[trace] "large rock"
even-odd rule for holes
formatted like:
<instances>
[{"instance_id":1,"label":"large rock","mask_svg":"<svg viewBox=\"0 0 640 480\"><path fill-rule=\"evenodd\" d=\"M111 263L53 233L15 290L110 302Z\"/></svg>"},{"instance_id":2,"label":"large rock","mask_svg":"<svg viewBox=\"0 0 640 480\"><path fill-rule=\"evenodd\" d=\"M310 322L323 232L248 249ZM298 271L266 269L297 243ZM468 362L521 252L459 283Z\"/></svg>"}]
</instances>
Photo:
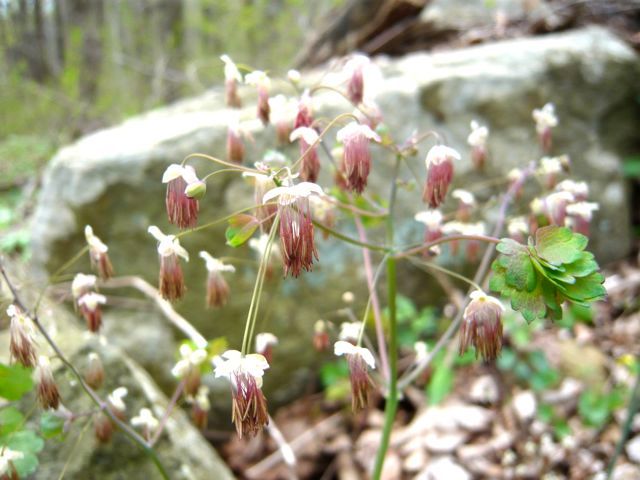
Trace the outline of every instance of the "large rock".
<instances>
[{"instance_id":1,"label":"large rock","mask_svg":"<svg viewBox=\"0 0 640 480\"><path fill-rule=\"evenodd\" d=\"M593 247L601 261L622 257L630 250L628 196L620 172L620 158L630 151L640 117L635 99L638 92L638 59L632 50L612 34L597 27L563 34L498 43L439 54L413 54L397 60L379 59L386 79L376 95L391 132L400 142L414 131L436 130L466 157L456 167L456 185L471 187L482 177L472 172L466 140L471 118L490 125L491 162L486 177L504 176L510 169L540 157L530 112L548 101L555 102L561 125L554 132L554 152L571 154L574 177L589 179L594 200L602 203L593 228ZM33 259L38 266L54 270L83 246L82 228L89 222L108 245L118 274L137 274L154 283L158 268L154 241L145 231L152 223L169 232L164 211L164 189L159 180L165 167L196 151L224 157L226 126L233 112L222 107L221 91L217 90L131 119L119 125L90 135L59 151L46 171L32 229ZM355 290L358 310L366 303L360 252L350 246L335 248L337 241L320 241L320 261L312 273L297 279L274 278L265 286L265 301L259 316L258 330L269 330L281 337L273 369L267 375L265 385L272 401L284 400L305 387L301 380L316 357L309 347L313 323L324 315L335 321L342 291ZM239 345L257 266L241 264L231 280L232 299L224 309L211 312L202 307L206 269L196 253L204 248L216 256L255 258L251 252L224 247L223 224L185 237L183 243L193 256L185 271L190 292L176 307L209 338L224 335L235 348ZM201 208L201 224L252 203L251 188L240 180L218 175L209 184L209 190ZM420 240L423 233L411 217L423 207L415 201L421 185L413 185L414 189L400 189L397 211L399 238L410 244ZM274 147L272 126L264 132L257 121L248 125L256 143L248 144L248 159L259 160L265 149ZM316 116L331 116L349 109L345 101L333 92L319 92L316 98ZM390 157L377 150L372 175L372 188L386 196ZM406 276L406 293L425 292L423 275ZM413 170L421 172L428 143L422 144ZM201 160L193 163L201 174L209 170L211 164ZM251 105L239 112L244 119L254 117L255 107ZM495 188L477 192L485 200L496 193ZM352 224L344 221L338 228L353 233ZM410 184L415 180L407 170L400 175ZM287 151L292 158L298 150L295 146ZM88 270L86 260L77 267ZM320 78L318 73L309 73L309 78ZM323 179L330 178L325 166ZM481 214L491 217L492 209Z\"/></svg>"}]
</instances>

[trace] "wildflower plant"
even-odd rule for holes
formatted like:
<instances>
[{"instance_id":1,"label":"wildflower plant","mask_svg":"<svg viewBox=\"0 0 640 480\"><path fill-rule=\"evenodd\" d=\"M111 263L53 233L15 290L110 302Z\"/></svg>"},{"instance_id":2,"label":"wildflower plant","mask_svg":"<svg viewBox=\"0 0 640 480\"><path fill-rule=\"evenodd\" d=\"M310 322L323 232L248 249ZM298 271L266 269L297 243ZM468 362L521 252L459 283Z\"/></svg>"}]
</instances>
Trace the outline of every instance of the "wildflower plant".
<instances>
[{"instance_id":1,"label":"wildflower plant","mask_svg":"<svg viewBox=\"0 0 640 480\"><path fill-rule=\"evenodd\" d=\"M565 178L569 159L562 155L551 157L553 129L561 124L552 103L533 111L532 135L538 135L540 161L524 162L497 183L507 187L504 193L485 202L476 185L456 185L457 164L468 158L475 169L486 172L492 161L490 126L474 118L464 152L447 145L436 131L415 132L408 138L397 138L384 122L384 113L375 101L374 63L360 54L346 59L339 84L308 84L298 71L289 74L292 97L278 91L272 98L272 83L267 73L239 66L224 54L225 96L227 107L236 109L246 102L245 93L257 96L255 116L275 145L294 142L295 160L280 153L265 153L264 158L248 159L237 120L249 111L234 111L222 157L195 153L169 166L158 181L166 185L165 204L168 220L178 231L166 234L153 224L147 228L159 256L158 288L150 293L188 339L181 346L172 372L178 385L165 414L156 416L146 406L128 420L125 387L116 388L104 401L96 392L108 375L97 356L92 356L83 376L64 356L33 312L28 311L13 286L14 304L9 308L12 361L29 369L38 366L39 397L44 408L60 408L64 403L41 347L47 343L97 406L93 416L95 434L100 442L108 442L116 426L150 455L164 479L168 477L153 447L163 431L165 420L182 396L191 408L192 419L199 428L206 427L210 408L209 393L201 379L208 374L226 380L231 388L232 420L239 437L257 436L270 421L267 399L263 391L272 363L279 361L274 334L256 332L265 283L280 262L283 277L310 275L323 261L317 249L317 230L329 241L341 241L362 252L368 296L364 310L347 294L341 312L350 317L341 326L315 317L309 324L308 345L325 352L334 341L334 354L348 361L353 411L365 410L373 397L385 396L385 420L371 477L380 479L400 393L418 378L459 330L459 353L472 349L485 361L494 361L502 352L503 317L507 304L527 321L562 318L564 303L587 305L604 297L603 277L592 253L586 251L588 227L599 207L588 199L587 185ZM189 293L181 264L192 255L180 242L190 234L222 222L228 223L223 241L232 248L252 248L258 256L258 266L241 344L233 348L209 341L170 306ZM406 261L437 276L446 275L469 286L469 291L440 340L432 348L419 341L406 370L399 371L398 296L397 263ZM102 321L101 308L110 301L97 289L118 286L105 244L86 226L87 248L96 276L78 273L71 286L71 297L78 314L84 316L89 332L97 333ZM205 224L198 224L206 211L207 184L220 174L236 174L253 185L250 206ZM229 283L235 270L212 246L199 254L207 271L206 305L220 309L234 295ZM412 217L424 227L408 246L397 235L396 199L401 188L415 197ZM345 101L345 111L332 119L316 118L313 100L319 90L329 90ZM473 279L451 270L440 260L443 251L480 265ZM371 189L371 178L377 175L389 179L389 196L383 200ZM212 170L199 177L191 161L197 158L212 162ZM482 209L499 203L495 224L484 222ZM524 184L538 189L536 199L523 199ZM346 220L355 223L357 239L342 230ZM380 282L386 285L386 309L378 293ZM19 460L19 452L5 454L5 464ZM415 181L400 180L405 169L415 177ZM367 324L373 321L375 336L369 339ZM320 185L325 178L334 178L334 185ZM60 269L66 270L80 257L75 257ZM380 226L384 228L384 240L377 237ZM530 208L523 212L516 201Z\"/></svg>"}]
</instances>

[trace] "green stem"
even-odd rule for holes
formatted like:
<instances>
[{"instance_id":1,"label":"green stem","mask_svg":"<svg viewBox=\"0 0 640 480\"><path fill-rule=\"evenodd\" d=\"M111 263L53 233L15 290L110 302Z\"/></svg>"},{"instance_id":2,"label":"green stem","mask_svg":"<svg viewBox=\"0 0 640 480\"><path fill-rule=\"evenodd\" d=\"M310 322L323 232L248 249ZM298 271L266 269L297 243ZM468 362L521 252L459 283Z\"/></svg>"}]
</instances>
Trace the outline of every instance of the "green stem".
<instances>
[{"instance_id":1,"label":"green stem","mask_svg":"<svg viewBox=\"0 0 640 480\"><path fill-rule=\"evenodd\" d=\"M363 247L372 250L380 251L389 253L390 248L386 246L378 245L362 242L336 231L317 221L313 220L313 225L317 227L321 230L345 242L359 247Z\"/></svg>"},{"instance_id":2,"label":"green stem","mask_svg":"<svg viewBox=\"0 0 640 480\"><path fill-rule=\"evenodd\" d=\"M397 409L398 397L397 381L398 377L397 358L398 360L397 337L396 301L397 286L396 261L393 255L389 255L386 261L387 265L388 313L389 326L388 333L389 380L388 391L385 408L385 417L382 435L376 456L372 479L380 480L393 425ZM387 243L393 246L394 238L393 211L397 190L397 178L402 156L398 155L395 163L389 205L389 214L387 218Z\"/></svg>"},{"instance_id":3,"label":"green stem","mask_svg":"<svg viewBox=\"0 0 640 480\"><path fill-rule=\"evenodd\" d=\"M179 238L184 236L216 225L224 222L232 218L237 215L254 209L262 205L254 205L236 211L226 216L196 227L189 230L182 231L176 234L175 237Z\"/></svg>"}]
</instances>

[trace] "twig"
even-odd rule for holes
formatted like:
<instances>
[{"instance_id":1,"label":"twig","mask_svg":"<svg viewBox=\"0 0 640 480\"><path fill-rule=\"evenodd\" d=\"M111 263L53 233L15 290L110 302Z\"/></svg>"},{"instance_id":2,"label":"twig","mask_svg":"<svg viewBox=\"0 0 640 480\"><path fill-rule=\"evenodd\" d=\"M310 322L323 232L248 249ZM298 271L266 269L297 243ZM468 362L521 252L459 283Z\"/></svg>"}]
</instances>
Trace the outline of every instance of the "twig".
<instances>
[{"instance_id":1,"label":"twig","mask_svg":"<svg viewBox=\"0 0 640 480\"><path fill-rule=\"evenodd\" d=\"M166 408L162 418L154 435L149 442L150 446L154 446L160 438L168 420L180 397L184 389L185 384L185 380L183 378L177 386L171 398L169 403Z\"/></svg>"},{"instance_id":2,"label":"twig","mask_svg":"<svg viewBox=\"0 0 640 480\"><path fill-rule=\"evenodd\" d=\"M160 295L157 289L139 277L133 276L114 277L100 284L107 288L117 288L128 287L136 289L154 301L168 320L194 342L198 348L205 348L208 342L188 321L174 310L171 304Z\"/></svg>"}]
</instances>

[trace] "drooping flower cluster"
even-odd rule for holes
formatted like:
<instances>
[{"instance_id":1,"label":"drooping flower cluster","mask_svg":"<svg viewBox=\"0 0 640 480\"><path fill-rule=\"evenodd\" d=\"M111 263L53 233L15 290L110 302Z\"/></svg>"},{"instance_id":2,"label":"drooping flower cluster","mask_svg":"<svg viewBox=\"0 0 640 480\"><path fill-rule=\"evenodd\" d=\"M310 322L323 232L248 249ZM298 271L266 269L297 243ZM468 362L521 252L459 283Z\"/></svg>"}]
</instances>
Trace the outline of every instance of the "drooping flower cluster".
<instances>
[{"instance_id":1,"label":"drooping flower cluster","mask_svg":"<svg viewBox=\"0 0 640 480\"><path fill-rule=\"evenodd\" d=\"M348 342L340 340L335 343L334 348L335 355L340 356L345 355L347 359L349 367L352 396L352 408L355 413L363 409L368 405L369 393L372 383L368 373L368 367L374 370L375 366L374 357L368 349L354 345Z\"/></svg>"},{"instance_id":2,"label":"drooping flower cluster","mask_svg":"<svg viewBox=\"0 0 640 480\"><path fill-rule=\"evenodd\" d=\"M324 194L320 186L310 182L302 182L292 186L277 187L267 192L263 198L263 204L278 198L278 210L280 214L280 221L279 230L284 267L284 276L290 274L295 277L299 276L302 270L310 271L314 260L318 258L317 252L314 241L314 232L309 203L309 196L314 194L319 195Z\"/></svg>"},{"instance_id":3,"label":"drooping flower cluster","mask_svg":"<svg viewBox=\"0 0 640 480\"><path fill-rule=\"evenodd\" d=\"M180 299L184 295L185 289L183 272L178 257L182 257L185 261L189 261L189 253L181 246L177 237L173 235L164 235L157 226L150 226L147 231L158 241L158 245L157 249L160 261L159 282L159 290L163 298L171 301Z\"/></svg>"},{"instance_id":4,"label":"drooping flower cluster","mask_svg":"<svg viewBox=\"0 0 640 480\"><path fill-rule=\"evenodd\" d=\"M113 276L113 268L108 253L108 247L95 235L91 226L86 224L84 232L86 240L88 245L91 264L95 271L97 271L100 277L104 280L106 280Z\"/></svg>"},{"instance_id":5,"label":"drooping flower cluster","mask_svg":"<svg viewBox=\"0 0 640 480\"><path fill-rule=\"evenodd\" d=\"M193 228L197 223L199 207L198 200L203 197L206 192L206 183L200 180L197 176L194 168L188 165L171 164L165 171L162 178L162 182L167 184L166 196L165 203L169 222L177 226L182 229Z\"/></svg>"},{"instance_id":6,"label":"drooping flower cluster","mask_svg":"<svg viewBox=\"0 0 640 480\"><path fill-rule=\"evenodd\" d=\"M199 256L206 262L206 268L208 272L206 294L206 303L209 308L213 308L220 307L225 305L229 296L230 288L223 275L224 272L235 272L235 267L232 265L228 265L213 257L207 251L200 251Z\"/></svg>"},{"instance_id":7,"label":"drooping flower cluster","mask_svg":"<svg viewBox=\"0 0 640 480\"><path fill-rule=\"evenodd\" d=\"M360 124L356 122L351 122L337 132L336 138L344 147L341 169L347 183L348 188L358 194L362 193L367 184L371 166L371 153L369 147L371 141L381 142L380 138L369 126Z\"/></svg>"},{"instance_id":8,"label":"drooping flower cluster","mask_svg":"<svg viewBox=\"0 0 640 480\"><path fill-rule=\"evenodd\" d=\"M263 382L264 371L270 367L263 355L257 354L244 355L236 350L228 350L219 357L214 357L214 373L216 378L223 377L228 379L231 385L232 395L232 421L240 438L247 436L251 437L257 435L269 421L265 397L261 389Z\"/></svg>"},{"instance_id":9,"label":"drooping flower cluster","mask_svg":"<svg viewBox=\"0 0 640 480\"><path fill-rule=\"evenodd\" d=\"M502 346L502 315L504 308L501 302L497 299L477 290L471 293L471 300L465 309L463 315L463 319L460 330L460 354L464 353L472 344L476 350L476 356L480 356L487 361L496 359L500 353Z\"/></svg>"}]
</instances>

